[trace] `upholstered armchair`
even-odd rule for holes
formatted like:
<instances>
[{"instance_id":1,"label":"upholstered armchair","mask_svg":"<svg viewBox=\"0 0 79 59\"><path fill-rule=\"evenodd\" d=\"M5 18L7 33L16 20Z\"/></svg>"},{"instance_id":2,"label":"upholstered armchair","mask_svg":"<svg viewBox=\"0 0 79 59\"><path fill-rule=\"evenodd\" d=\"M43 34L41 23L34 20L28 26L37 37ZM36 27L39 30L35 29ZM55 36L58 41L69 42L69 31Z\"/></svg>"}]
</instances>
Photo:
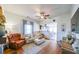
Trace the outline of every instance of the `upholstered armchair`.
<instances>
[{"instance_id":1,"label":"upholstered armchair","mask_svg":"<svg viewBox=\"0 0 79 59\"><path fill-rule=\"evenodd\" d=\"M9 47L13 49L17 49L23 46L26 42L24 38L21 38L21 34L17 33L13 33L15 34L10 34L8 37L9 43Z\"/></svg>"}]
</instances>

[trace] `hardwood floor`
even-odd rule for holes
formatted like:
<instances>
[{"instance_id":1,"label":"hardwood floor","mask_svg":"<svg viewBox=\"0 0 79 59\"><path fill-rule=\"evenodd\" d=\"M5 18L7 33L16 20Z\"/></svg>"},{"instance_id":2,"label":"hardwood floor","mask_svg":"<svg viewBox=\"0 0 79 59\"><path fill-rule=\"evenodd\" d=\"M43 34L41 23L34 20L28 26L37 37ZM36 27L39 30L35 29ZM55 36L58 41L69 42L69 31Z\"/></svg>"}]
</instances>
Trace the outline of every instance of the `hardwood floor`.
<instances>
[{"instance_id":1,"label":"hardwood floor","mask_svg":"<svg viewBox=\"0 0 79 59\"><path fill-rule=\"evenodd\" d=\"M18 50L14 50L9 48L9 49L4 50L4 54L23 54L23 50L24 51L22 48L16 49Z\"/></svg>"},{"instance_id":2,"label":"hardwood floor","mask_svg":"<svg viewBox=\"0 0 79 59\"><path fill-rule=\"evenodd\" d=\"M50 40L50 43L49 43L38 52L37 54L61 54L61 48L58 46L56 41L52 40ZM4 53L5 54L23 54L24 50L21 48L16 50L9 49L5 50ZM26 46L26 48L27 48L27 47Z\"/></svg>"},{"instance_id":3,"label":"hardwood floor","mask_svg":"<svg viewBox=\"0 0 79 59\"><path fill-rule=\"evenodd\" d=\"M60 47L59 47L55 41L51 40L50 39L50 43L38 52L38 54L61 54L61 52L62 52Z\"/></svg>"},{"instance_id":4,"label":"hardwood floor","mask_svg":"<svg viewBox=\"0 0 79 59\"><path fill-rule=\"evenodd\" d=\"M41 54L60 54L61 53L61 49L57 46L56 42L52 40L50 40L48 44L42 48L39 52L36 53ZM20 48L16 50L8 49L4 50L4 54L23 54L24 50L21 48ZM29 48L27 46L24 48ZM26 54L27 54L27 53L26 52Z\"/></svg>"}]
</instances>

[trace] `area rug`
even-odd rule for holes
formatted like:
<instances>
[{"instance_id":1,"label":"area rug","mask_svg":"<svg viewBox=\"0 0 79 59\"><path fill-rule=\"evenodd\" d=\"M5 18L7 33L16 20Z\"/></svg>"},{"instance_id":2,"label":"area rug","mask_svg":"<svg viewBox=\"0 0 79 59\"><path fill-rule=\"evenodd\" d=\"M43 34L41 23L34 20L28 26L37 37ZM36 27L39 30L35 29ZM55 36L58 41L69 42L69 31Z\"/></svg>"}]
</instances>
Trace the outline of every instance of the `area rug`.
<instances>
[{"instance_id":1,"label":"area rug","mask_svg":"<svg viewBox=\"0 0 79 59\"><path fill-rule=\"evenodd\" d=\"M44 47L48 45L50 41L48 40L46 40L43 44L39 45L35 45L34 43L28 44L27 43L24 47L23 45L24 54L36 54Z\"/></svg>"}]
</instances>

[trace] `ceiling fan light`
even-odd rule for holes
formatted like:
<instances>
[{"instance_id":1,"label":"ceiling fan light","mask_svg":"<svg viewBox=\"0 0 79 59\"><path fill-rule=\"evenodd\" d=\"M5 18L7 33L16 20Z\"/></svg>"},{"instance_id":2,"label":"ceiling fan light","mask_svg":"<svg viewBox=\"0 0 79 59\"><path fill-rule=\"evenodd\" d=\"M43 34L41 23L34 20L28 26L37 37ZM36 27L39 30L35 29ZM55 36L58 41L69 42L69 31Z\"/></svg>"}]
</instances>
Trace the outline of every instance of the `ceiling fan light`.
<instances>
[{"instance_id":1,"label":"ceiling fan light","mask_svg":"<svg viewBox=\"0 0 79 59\"><path fill-rule=\"evenodd\" d=\"M42 19L45 17L41 16Z\"/></svg>"}]
</instances>

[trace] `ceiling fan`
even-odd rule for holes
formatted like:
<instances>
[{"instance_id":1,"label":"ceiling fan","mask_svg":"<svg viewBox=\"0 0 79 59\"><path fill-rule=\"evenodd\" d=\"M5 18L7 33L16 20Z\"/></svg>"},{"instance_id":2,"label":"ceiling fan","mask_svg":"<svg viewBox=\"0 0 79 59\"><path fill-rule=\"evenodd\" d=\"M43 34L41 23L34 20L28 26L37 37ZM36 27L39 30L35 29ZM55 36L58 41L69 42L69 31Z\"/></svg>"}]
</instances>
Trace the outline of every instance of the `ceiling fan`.
<instances>
[{"instance_id":1,"label":"ceiling fan","mask_svg":"<svg viewBox=\"0 0 79 59\"><path fill-rule=\"evenodd\" d=\"M41 19L47 19L51 17L49 17L50 15L44 12L40 12L39 15L35 16Z\"/></svg>"}]
</instances>

